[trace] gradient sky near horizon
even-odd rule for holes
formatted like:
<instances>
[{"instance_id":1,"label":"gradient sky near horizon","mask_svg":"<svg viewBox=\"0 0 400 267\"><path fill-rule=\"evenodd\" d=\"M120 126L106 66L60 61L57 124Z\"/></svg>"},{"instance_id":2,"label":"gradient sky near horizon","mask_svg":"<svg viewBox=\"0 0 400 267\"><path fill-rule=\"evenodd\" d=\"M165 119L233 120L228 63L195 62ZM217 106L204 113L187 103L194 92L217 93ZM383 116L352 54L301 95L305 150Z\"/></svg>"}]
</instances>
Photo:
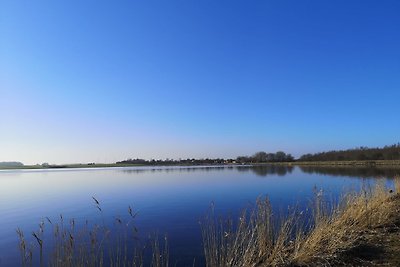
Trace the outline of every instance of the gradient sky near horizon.
<instances>
[{"instance_id":1,"label":"gradient sky near horizon","mask_svg":"<svg viewBox=\"0 0 400 267\"><path fill-rule=\"evenodd\" d=\"M400 124L399 114L400 82L400 1L183 1L101 1L97 0L29 1L0 1L0 161L21 161L27 164L43 163L112 162L132 157L163 159L170 158L235 157L239 155L249 155L261 150L271 152L282 150L298 156L304 153L361 146L381 146L399 142Z\"/></svg>"}]
</instances>

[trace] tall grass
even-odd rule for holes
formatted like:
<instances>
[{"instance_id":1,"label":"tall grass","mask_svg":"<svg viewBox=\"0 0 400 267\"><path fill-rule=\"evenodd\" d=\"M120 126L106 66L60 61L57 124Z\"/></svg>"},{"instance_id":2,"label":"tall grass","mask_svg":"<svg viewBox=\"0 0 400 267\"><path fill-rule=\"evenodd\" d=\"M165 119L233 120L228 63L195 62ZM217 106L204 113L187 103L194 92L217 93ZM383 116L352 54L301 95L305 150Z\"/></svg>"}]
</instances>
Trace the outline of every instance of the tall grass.
<instances>
[{"instance_id":1,"label":"tall grass","mask_svg":"<svg viewBox=\"0 0 400 267\"><path fill-rule=\"evenodd\" d=\"M289 208L285 214L276 214L268 198L258 198L254 208L243 211L237 220L231 219L217 219L212 205L209 213L201 223L205 261L208 267L293 266L344 265L348 262L343 253L356 247L360 240L368 237L368 233L382 227L393 224L400 219L400 178L396 178L392 188L388 188L382 181L371 187L365 186L359 191L351 191L343 194L338 201L332 201L320 190L314 189L314 197L309 209ZM26 236L21 229L17 229L22 266L152 266L156 267L169 266L169 250L166 236L161 243L156 235L144 242L139 237L135 222L137 214L130 206L125 217L115 217L112 226L107 226L104 220L103 210L98 199L92 198L101 216L102 224L93 224L87 221L78 223L75 219L66 219L61 215L54 221L47 217L38 225L38 230ZM364 265L363 259L352 259L354 264Z\"/></svg>"},{"instance_id":2,"label":"tall grass","mask_svg":"<svg viewBox=\"0 0 400 267\"><path fill-rule=\"evenodd\" d=\"M254 209L248 215L248 211L244 211L236 223L231 219L224 221L216 218L212 207L210 214L201 224L202 228L203 240L205 257L207 266L254 266L259 264L278 265L281 260L282 255L286 254L287 249L291 234L296 226L294 221L288 219L283 223L279 225L272 210L272 207L268 198L259 198ZM293 214L288 218L294 218Z\"/></svg>"},{"instance_id":3,"label":"tall grass","mask_svg":"<svg viewBox=\"0 0 400 267\"><path fill-rule=\"evenodd\" d=\"M343 252L348 251L355 247L360 239L365 237L365 233L379 227L393 223L393 217L399 202L395 202L393 198L398 198L400 193L400 180L398 177L394 183L394 190L386 187L384 183L378 182L374 187L364 188L358 192L353 191L344 194L336 204L331 201L327 201L322 191L315 191L314 201L311 207L311 219L295 209L289 209L285 217L281 218L274 213L268 198L258 199L255 208L250 211L244 211L236 222L231 219L225 221L216 219L213 209L202 223L202 231L206 264L213 267L224 266L297 266L345 264L341 256Z\"/></svg>"},{"instance_id":4,"label":"tall grass","mask_svg":"<svg viewBox=\"0 0 400 267\"><path fill-rule=\"evenodd\" d=\"M19 248L21 256L21 262L22 266L53 266L57 267L80 266L145 266L161 267L168 266L168 246L167 239L160 245L158 237L154 236L142 242L138 234L138 230L135 225L135 220L137 213L129 206L128 208L127 218L115 217L112 225L107 225L104 220L102 208L99 201L93 197L96 209L100 212L102 224L93 224L86 220L78 226L75 219L66 220L61 214L55 222L47 217L40 222L38 230L31 233L31 238L25 235L21 229L17 228L17 234L19 238ZM151 256L151 261L146 261L144 255L150 250Z\"/></svg>"}]
</instances>

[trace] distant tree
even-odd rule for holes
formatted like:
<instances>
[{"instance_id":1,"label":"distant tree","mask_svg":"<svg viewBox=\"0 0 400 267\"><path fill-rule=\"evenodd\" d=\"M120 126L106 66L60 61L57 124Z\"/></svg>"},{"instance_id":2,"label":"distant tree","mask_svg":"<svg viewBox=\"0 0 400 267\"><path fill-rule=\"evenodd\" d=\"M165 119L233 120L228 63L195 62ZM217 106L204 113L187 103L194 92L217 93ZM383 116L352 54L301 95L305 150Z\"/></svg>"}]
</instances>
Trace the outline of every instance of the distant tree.
<instances>
[{"instance_id":1,"label":"distant tree","mask_svg":"<svg viewBox=\"0 0 400 267\"><path fill-rule=\"evenodd\" d=\"M280 162L282 162L286 160L286 153L282 151L279 151L275 153L275 161Z\"/></svg>"},{"instance_id":2,"label":"distant tree","mask_svg":"<svg viewBox=\"0 0 400 267\"><path fill-rule=\"evenodd\" d=\"M0 167L19 167L24 166L24 164L20 162L0 162Z\"/></svg>"},{"instance_id":3,"label":"distant tree","mask_svg":"<svg viewBox=\"0 0 400 267\"><path fill-rule=\"evenodd\" d=\"M378 160L383 160L384 158L383 154L380 152L375 152L374 154L373 152L372 158Z\"/></svg>"},{"instance_id":4,"label":"distant tree","mask_svg":"<svg viewBox=\"0 0 400 267\"><path fill-rule=\"evenodd\" d=\"M369 158L363 153L359 153L357 156L357 160L366 160Z\"/></svg>"},{"instance_id":5,"label":"distant tree","mask_svg":"<svg viewBox=\"0 0 400 267\"><path fill-rule=\"evenodd\" d=\"M252 158L253 158L254 162L260 163L267 162L267 158L268 154L265 152L262 151L255 153Z\"/></svg>"},{"instance_id":6,"label":"distant tree","mask_svg":"<svg viewBox=\"0 0 400 267\"><path fill-rule=\"evenodd\" d=\"M236 160L237 163L242 163L240 164L247 163L251 162L251 159L247 156L238 156Z\"/></svg>"},{"instance_id":7,"label":"distant tree","mask_svg":"<svg viewBox=\"0 0 400 267\"><path fill-rule=\"evenodd\" d=\"M268 153L267 156L267 160L268 162L272 162L276 161L276 157L274 153Z\"/></svg>"},{"instance_id":8,"label":"distant tree","mask_svg":"<svg viewBox=\"0 0 400 267\"><path fill-rule=\"evenodd\" d=\"M284 161L290 162L294 161L294 157L290 154L286 154L286 160Z\"/></svg>"}]
</instances>

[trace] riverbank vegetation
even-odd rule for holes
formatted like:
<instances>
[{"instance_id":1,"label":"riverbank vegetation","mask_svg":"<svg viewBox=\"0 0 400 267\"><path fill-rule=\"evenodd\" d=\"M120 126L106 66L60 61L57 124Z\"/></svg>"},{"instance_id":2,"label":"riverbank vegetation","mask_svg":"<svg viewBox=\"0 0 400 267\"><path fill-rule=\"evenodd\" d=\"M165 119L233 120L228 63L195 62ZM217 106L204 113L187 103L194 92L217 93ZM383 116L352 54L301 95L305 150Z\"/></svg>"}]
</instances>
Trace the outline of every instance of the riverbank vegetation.
<instances>
[{"instance_id":1,"label":"riverbank vegetation","mask_svg":"<svg viewBox=\"0 0 400 267\"><path fill-rule=\"evenodd\" d=\"M11 168L20 167L24 166L24 164L20 162L16 162L15 161L11 162L0 162L0 168L4 167L5 168L7 167Z\"/></svg>"},{"instance_id":2,"label":"riverbank vegetation","mask_svg":"<svg viewBox=\"0 0 400 267\"><path fill-rule=\"evenodd\" d=\"M372 161L381 164L388 164L393 165L400 164L400 144L395 144L390 146L386 146L382 148L374 148L362 147L345 150L338 150L301 155L297 160L290 154L283 151L279 151L274 153L262 151L257 152L251 156L239 156L235 159L228 159L218 158L212 159L208 158L204 159L183 159L175 160L171 159L161 160L148 160L136 158L117 162L116 164L129 164L152 165L201 165L224 164L252 164L292 162L300 163L315 162L324 162L331 165L343 162L342 165L348 164L348 162L352 162L350 164L362 165Z\"/></svg>"},{"instance_id":3,"label":"riverbank vegetation","mask_svg":"<svg viewBox=\"0 0 400 267\"><path fill-rule=\"evenodd\" d=\"M336 204L328 201L324 196L322 191L316 191L314 201L310 210L303 210L289 209L287 216L283 219L274 213L268 198L258 200L255 209L243 213L237 221L230 220L224 221L216 220L213 214L206 219L202 226L205 254L207 266L337 266L373 266L381 264L388 266L398 266L400 259L399 255L400 249L400 179L395 179L394 188L388 188L382 183L378 182L374 188L364 188L359 192L349 192L343 195Z\"/></svg>"},{"instance_id":4,"label":"riverbank vegetation","mask_svg":"<svg viewBox=\"0 0 400 267\"><path fill-rule=\"evenodd\" d=\"M400 144L395 144L390 146L386 146L382 148L375 148L361 147L352 149L344 150L322 152L313 154L306 154L300 157L297 161L365 161L372 160L376 161L381 160L390 160L388 161L396 160L400 160Z\"/></svg>"},{"instance_id":5,"label":"riverbank vegetation","mask_svg":"<svg viewBox=\"0 0 400 267\"><path fill-rule=\"evenodd\" d=\"M181 165L185 166L190 165L212 165L235 164L254 164L261 163L284 162L290 162L294 161L294 157L290 154L288 154L282 151L279 151L275 153L269 153L262 151L260 151L251 156L240 156L235 159L212 158L198 159L193 158L191 159L180 159L176 160L172 159L158 160L153 159L151 160L139 159L141 158L123 160L123 161L116 162L117 165L122 164L150 165L151 166L161 165L165 166L174 165Z\"/></svg>"},{"instance_id":6,"label":"riverbank vegetation","mask_svg":"<svg viewBox=\"0 0 400 267\"><path fill-rule=\"evenodd\" d=\"M160 159L156 160L154 159L148 160L137 158L135 159L129 159L121 161L116 162L116 165L130 164L131 165L154 166L173 166L180 165L184 166L201 165L214 165L231 164L235 162L233 159L214 158L196 159L195 158L189 159L168 159L168 158L164 160Z\"/></svg>"},{"instance_id":7,"label":"riverbank vegetation","mask_svg":"<svg viewBox=\"0 0 400 267\"><path fill-rule=\"evenodd\" d=\"M25 235L22 229L18 228L16 231L18 236L21 261L21 266L50 266L71 267L80 266L84 267L91 266L132 266L136 267L145 266L159 267L168 266L168 243L166 237L160 239L156 233L148 238L139 237L139 231L135 225L135 220L138 213L130 206L127 208L127 216L116 216L112 222L106 220L100 203L97 199L93 197L95 207L99 212L99 223L94 223L87 220L80 221L73 218L68 219L61 215L57 218L52 218L45 217L39 224L38 230L33 232L29 235Z\"/></svg>"},{"instance_id":8,"label":"riverbank vegetation","mask_svg":"<svg viewBox=\"0 0 400 267\"><path fill-rule=\"evenodd\" d=\"M373 266L381 264L387 266L398 266L400 260L400 179L396 178L389 186L382 181L377 181L376 185L371 187L365 186L359 191L351 191L344 194L336 201L331 200L322 190L314 189L314 197L308 209L292 207L284 214L276 213L267 197L258 199L253 209L244 211L238 219L219 219L211 207L210 213L201 222L205 263L209 267L248 266L314 266L351 265ZM22 265L63 266L169 266L168 240L154 237L150 241L142 242L138 236L138 230L135 226L135 218L137 214L130 206L128 210L128 218L115 217L112 226L108 227L104 221L102 208L98 200L93 198L95 207L100 213L101 224L93 224L87 221L80 223L73 219L67 220L61 216L57 221L46 218L39 225L39 229L28 237L18 228L19 243Z\"/></svg>"},{"instance_id":9,"label":"riverbank vegetation","mask_svg":"<svg viewBox=\"0 0 400 267\"><path fill-rule=\"evenodd\" d=\"M283 151L279 151L274 153L262 151L257 152L251 156L239 156L235 158L203 158L197 159L193 158L181 159L154 159L148 160L140 158L131 158L113 163L96 163L92 162L88 163L68 164L61 165L45 163L33 165L25 165L20 162L0 162L0 169L41 169L64 168L80 168L113 167L146 166L189 166L212 165L252 165L256 164L285 163L300 165L370 165L400 165L400 144L395 144L390 146L386 146L382 148L374 148L362 147L345 150L338 150L323 152L312 154L305 154L296 159L289 153Z\"/></svg>"}]
</instances>

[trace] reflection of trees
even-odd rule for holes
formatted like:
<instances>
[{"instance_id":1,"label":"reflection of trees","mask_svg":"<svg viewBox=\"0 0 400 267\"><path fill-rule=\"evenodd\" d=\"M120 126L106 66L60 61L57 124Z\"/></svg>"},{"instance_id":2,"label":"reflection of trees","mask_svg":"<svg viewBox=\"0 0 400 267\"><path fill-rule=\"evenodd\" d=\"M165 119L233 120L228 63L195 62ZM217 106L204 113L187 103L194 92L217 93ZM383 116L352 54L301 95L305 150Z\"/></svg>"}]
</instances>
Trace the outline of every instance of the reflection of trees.
<instances>
[{"instance_id":1,"label":"reflection of trees","mask_svg":"<svg viewBox=\"0 0 400 267\"><path fill-rule=\"evenodd\" d=\"M256 175L261 176L274 175L283 176L287 174L287 173L291 173L293 171L293 167L291 166L273 165L270 165L266 166L253 166L251 169Z\"/></svg>"},{"instance_id":2,"label":"reflection of trees","mask_svg":"<svg viewBox=\"0 0 400 267\"><path fill-rule=\"evenodd\" d=\"M168 173L177 172L182 173L203 172L231 170L236 170L239 172L252 172L259 176L276 175L283 176L293 171L293 166L274 165L258 165L250 166L252 165L244 166L207 166L181 167L157 167L151 168L151 167L121 168L120 171L125 173L134 174L138 174L146 172L158 173L163 172Z\"/></svg>"},{"instance_id":3,"label":"reflection of trees","mask_svg":"<svg viewBox=\"0 0 400 267\"><path fill-rule=\"evenodd\" d=\"M287 174L292 172L294 167L293 166L275 165L271 165L273 164L269 165L265 165L245 166L238 166L237 169L240 172L246 172L251 171L255 173L256 175L261 176L274 175L283 176Z\"/></svg>"},{"instance_id":4,"label":"reflection of trees","mask_svg":"<svg viewBox=\"0 0 400 267\"><path fill-rule=\"evenodd\" d=\"M322 174L340 176L347 176L363 178L376 177L392 177L396 176L400 174L400 167L374 167L362 166L358 167L352 166L299 166L302 171L306 173L313 174Z\"/></svg>"},{"instance_id":5,"label":"reflection of trees","mask_svg":"<svg viewBox=\"0 0 400 267\"><path fill-rule=\"evenodd\" d=\"M226 169L233 169L233 167L227 166L202 166L200 167L196 166L192 167L177 167L171 166L165 167L161 166L159 167L136 167L138 168L132 167L124 167L119 170L122 172L132 174L137 174L147 172L157 173L163 172L167 173L176 172L184 172L189 173L199 171L203 172L216 171L222 171Z\"/></svg>"}]
</instances>

